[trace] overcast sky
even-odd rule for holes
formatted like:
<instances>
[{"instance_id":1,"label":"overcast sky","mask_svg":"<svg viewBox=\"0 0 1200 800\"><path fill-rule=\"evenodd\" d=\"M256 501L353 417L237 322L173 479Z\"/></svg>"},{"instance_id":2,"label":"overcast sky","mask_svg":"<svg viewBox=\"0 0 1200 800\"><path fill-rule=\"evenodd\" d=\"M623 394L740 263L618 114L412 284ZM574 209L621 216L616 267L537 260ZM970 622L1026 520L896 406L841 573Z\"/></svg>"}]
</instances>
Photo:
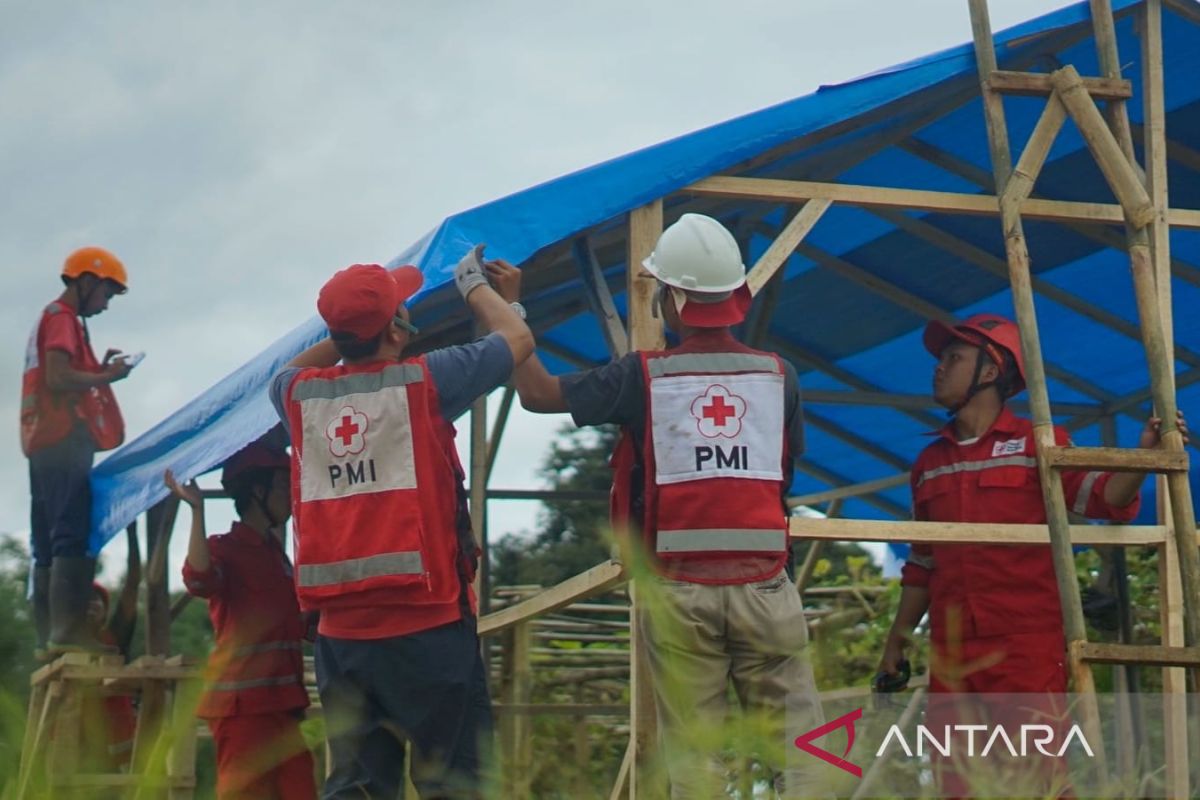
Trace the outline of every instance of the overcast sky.
<instances>
[{"instance_id":1,"label":"overcast sky","mask_svg":"<svg viewBox=\"0 0 1200 800\"><path fill-rule=\"evenodd\" d=\"M0 1L0 362L7 387L0 397L0 452L0 533L28 530L28 472L16 436L24 345L42 307L59 293L61 261L75 247L96 243L117 252L129 269L131 289L90 325L95 346L147 351L145 363L116 388L132 439L313 313L317 289L334 270L353 262L386 262L448 215L605 159L970 39L966 0L607 0L443 0L439 2L313 2L306 0L184 3L140 0L106 3ZM554 425L517 413L494 479L498 487L530 487ZM1057 0L1001 0L990 5L996 30L1066 4ZM536 504L494 502L491 515L493 535L534 527ZM125 554L121 536L105 551L110 576ZM173 573L181 561L186 527L175 536ZM210 528L223 528L229 514L213 510Z\"/></svg>"}]
</instances>

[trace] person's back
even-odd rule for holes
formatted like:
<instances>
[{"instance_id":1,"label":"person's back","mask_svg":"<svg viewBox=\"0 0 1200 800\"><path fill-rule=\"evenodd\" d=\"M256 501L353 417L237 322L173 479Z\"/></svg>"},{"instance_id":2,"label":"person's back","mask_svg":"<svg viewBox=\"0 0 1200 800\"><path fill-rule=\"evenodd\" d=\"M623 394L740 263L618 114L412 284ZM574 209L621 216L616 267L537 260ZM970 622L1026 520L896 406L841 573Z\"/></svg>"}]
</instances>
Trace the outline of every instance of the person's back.
<instances>
[{"instance_id":1,"label":"person's back","mask_svg":"<svg viewBox=\"0 0 1200 800\"><path fill-rule=\"evenodd\" d=\"M569 411L576 425L620 424L624 435L614 456L614 523L632 533L630 544L643 549L656 574L639 585L639 634L649 662L673 798L709 797L725 787L712 751L694 746L695 731L720 731L727 722L730 680L744 711L761 717L772 743L784 739L784 719L807 730L823 720L810 664L803 655L808 636L800 597L784 570L789 555L786 496L791 484L793 459L803 452L803 424L796 371L776 355L747 347L734 340L729 328L743 319L751 300L737 243L717 220L689 213L665 231L644 265L660 282L657 304L669 329L682 339L679 345L663 352L632 353L605 366L555 378L533 357L516 371L516 386L524 407L540 412ZM817 772L790 764L765 756L785 797L825 795Z\"/></svg>"},{"instance_id":2,"label":"person's back","mask_svg":"<svg viewBox=\"0 0 1200 800\"><path fill-rule=\"evenodd\" d=\"M492 719L475 623L476 602L471 587L479 550L472 536L451 422L478 397L503 383L532 348L532 338L522 319L488 285L479 248L464 258L456 272L456 284L476 317L493 333L471 344L439 349L416 358L401 358L415 329L404 304L421 286L422 278L413 266L389 272L376 265L356 265L336 274L322 289L317 306L331 337L297 356L272 382L271 397L292 438L296 521L296 588L303 609L321 612L315 649L319 691L329 724L330 771L324 796L396 796L404 776L406 740L412 743L411 778L423 796L475 796Z\"/></svg>"}]
</instances>

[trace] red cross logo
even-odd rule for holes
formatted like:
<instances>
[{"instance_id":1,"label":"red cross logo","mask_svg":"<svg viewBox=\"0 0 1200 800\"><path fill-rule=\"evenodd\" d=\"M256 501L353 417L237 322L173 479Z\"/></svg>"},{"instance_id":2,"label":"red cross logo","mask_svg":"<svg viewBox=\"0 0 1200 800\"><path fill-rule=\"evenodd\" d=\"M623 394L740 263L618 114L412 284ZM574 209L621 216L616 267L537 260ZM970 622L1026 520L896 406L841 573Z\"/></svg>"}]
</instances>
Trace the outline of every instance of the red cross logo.
<instances>
[{"instance_id":1,"label":"red cross logo","mask_svg":"<svg viewBox=\"0 0 1200 800\"><path fill-rule=\"evenodd\" d=\"M328 439L331 453L336 457L342 457L362 452L366 445L365 436L368 426L368 419L366 415L347 405L340 409L333 417L326 426L325 433Z\"/></svg>"},{"instance_id":2,"label":"red cross logo","mask_svg":"<svg viewBox=\"0 0 1200 800\"><path fill-rule=\"evenodd\" d=\"M748 407L744 398L731 392L728 388L720 384L712 384L692 402L690 412L696 420L699 433L706 438L736 438L741 431L742 421Z\"/></svg>"},{"instance_id":3,"label":"red cross logo","mask_svg":"<svg viewBox=\"0 0 1200 800\"><path fill-rule=\"evenodd\" d=\"M712 399L711 404L703 407L702 412L704 417L712 419L717 427L724 428L728 417L737 415L734 408L725 404L724 396L718 395Z\"/></svg>"}]
</instances>

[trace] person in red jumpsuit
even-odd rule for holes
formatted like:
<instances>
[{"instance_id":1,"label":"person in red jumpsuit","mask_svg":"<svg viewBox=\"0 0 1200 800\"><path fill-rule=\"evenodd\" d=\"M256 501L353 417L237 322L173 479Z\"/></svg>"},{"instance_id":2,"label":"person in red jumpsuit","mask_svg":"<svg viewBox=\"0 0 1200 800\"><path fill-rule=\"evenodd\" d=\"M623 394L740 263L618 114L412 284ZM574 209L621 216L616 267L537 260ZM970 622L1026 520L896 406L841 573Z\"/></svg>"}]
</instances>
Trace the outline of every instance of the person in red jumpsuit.
<instances>
[{"instance_id":1,"label":"person in red jumpsuit","mask_svg":"<svg viewBox=\"0 0 1200 800\"><path fill-rule=\"evenodd\" d=\"M181 486L169 470L164 477L169 488L192 508L192 528L182 576L188 593L207 600L217 643L209 661L205 691L196 713L210 725L217 749L217 796L221 798L314 798L316 794L313 760L299 727L309 700L303 681L303 643L306 628L294 592L292 567L282 547L283 528L290 515L290 456L256 441L227 460L221 484L233 499L239 518L228 533L206 538L201 494L194 482Z\"/></svg>"},{"instance_id":2,"label":"person in red jumpsuit","mask_svg":"<svg viewBox=\"0 0 1200 800\"><path fill-rule=\"evenodd\" d=\"M1065 640L1058 589L1050 545L951 544L914 544L902 571L902 593L897 613L884 648L879 671L895 677L915 628L928 610L931 645L930 692L1062 695L1067 691ZM944 522L1045 524L1047 519L1040 486L1032 421L1014 415L1004 403L1026 386L1017 324L999 315L977 314L953 326L931 321L924 333L924 346L938 360L933 375L933 398L953 416L918 457L911 474L914 519ZM1137 515L1142 474L1067 470L1061 475L1068 510L1089 517L1128 523ZM1151 448L1159 445L1161 420L1152 417L1141 432L1139 447ZM1054 428L1057 445L1071 444L1066 430ZM1177 424L1186 437L1186 425L1181 414Z\"/></svg>"}]
</instances>

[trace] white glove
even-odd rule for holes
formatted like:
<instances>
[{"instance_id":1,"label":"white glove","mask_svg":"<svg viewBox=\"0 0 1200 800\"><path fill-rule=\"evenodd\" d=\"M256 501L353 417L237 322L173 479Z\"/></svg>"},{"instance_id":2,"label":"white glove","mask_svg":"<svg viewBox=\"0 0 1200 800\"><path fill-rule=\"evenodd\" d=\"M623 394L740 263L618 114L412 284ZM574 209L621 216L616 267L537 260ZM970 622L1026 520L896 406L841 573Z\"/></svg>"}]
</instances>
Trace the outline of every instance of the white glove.
<instances>
[{"instance_id":1,"label":"white glove","mask_svg":"<svg viewBox=\"0 0 1200 800\"><path fill-rule=\"evenodd\" d=\"M489 283L483 264L483 256L484 244L479 244L460 260L454 271L454 279L461 296L466 299L473 290Z\"/></svg>"}]
</instances>

